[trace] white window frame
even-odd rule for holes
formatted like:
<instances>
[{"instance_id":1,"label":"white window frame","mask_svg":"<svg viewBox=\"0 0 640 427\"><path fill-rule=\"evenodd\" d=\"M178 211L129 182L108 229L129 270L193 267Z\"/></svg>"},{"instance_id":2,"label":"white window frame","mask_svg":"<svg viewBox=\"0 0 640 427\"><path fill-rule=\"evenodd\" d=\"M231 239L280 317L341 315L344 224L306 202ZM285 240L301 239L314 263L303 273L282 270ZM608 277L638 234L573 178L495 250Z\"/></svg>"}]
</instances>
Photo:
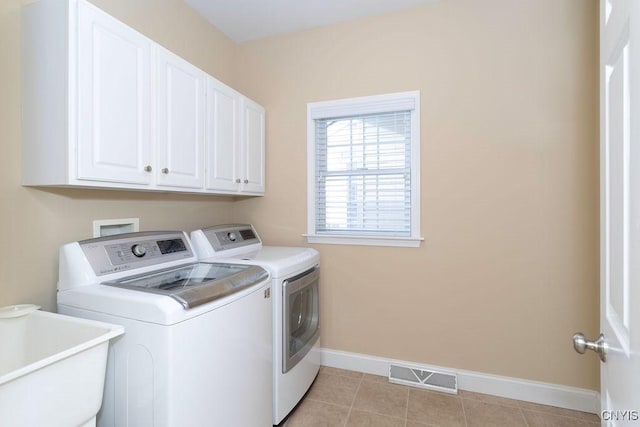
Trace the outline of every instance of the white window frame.
<instances>
[{"instance_id":1,"label":"white window frame","mask_svg":"<svg viewBox=\"0 0 640 427\"><path fill-rule=\"evenodd\" d=\"M307 210L308 222L306 238L309 243L408 247L419 247L423 239L420 234L420 91L415 91L395 93L312 103L307 103L307 168L308 172L307 181ZM341 233L337 234L333 233L321 234L316 233L316 158L315 119L401 111L411 110L411 235L407 237L383 236L369 236L358 234Z\"/></svg>"}]
</instances>

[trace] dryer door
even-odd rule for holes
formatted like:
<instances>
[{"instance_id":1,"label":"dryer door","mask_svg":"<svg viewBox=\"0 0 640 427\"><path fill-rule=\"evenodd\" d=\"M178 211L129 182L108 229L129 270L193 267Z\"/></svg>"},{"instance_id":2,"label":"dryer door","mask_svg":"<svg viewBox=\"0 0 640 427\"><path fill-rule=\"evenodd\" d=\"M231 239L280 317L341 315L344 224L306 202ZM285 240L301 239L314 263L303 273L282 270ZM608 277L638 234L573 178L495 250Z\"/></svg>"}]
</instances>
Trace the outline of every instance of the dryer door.
<instances>
[{"instance_id":1,"label":"dryer door","mask_svg":"<svg viewBox=\"0 0 640 427\"><path fill-rule=\"evenodd\" d=\"M286 373L296 365L310 350L320 335L319 324L319 269L316 267L287 280L283 284L284 307L283 314L283 361L282 372Z\"/></svg>"}]
</instances>

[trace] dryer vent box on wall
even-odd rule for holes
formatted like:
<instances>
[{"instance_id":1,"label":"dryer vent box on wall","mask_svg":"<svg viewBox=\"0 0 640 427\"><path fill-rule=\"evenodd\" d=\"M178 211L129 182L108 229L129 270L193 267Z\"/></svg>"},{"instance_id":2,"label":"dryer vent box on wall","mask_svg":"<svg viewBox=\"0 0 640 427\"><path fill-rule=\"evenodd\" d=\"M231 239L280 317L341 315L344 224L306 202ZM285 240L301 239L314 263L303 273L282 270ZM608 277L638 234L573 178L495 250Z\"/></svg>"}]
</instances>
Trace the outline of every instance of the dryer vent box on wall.
<instances>
[{"instance_id":1,"label":"dryer vent box on wall","mask_svg":"<svg viewBox=\"0 0 640 427\"><path fill-rule=\"evenodd\" d=\"M453 394L457 394L458 390L457 381L457 376L451 373L439 372L422 367L414 366L406 366L395 364L389 364L389 382L400 384Z\"/></svg>"},{"instance_id":2,"label":"dryer vent box on wall","mask_svg":"<svg viewBox=\"0 0 640 427\"><path fill-rule=\"evenodd\" d=\"M95 220L93 222L93 236L94 238L126 233L137 232L139 231L139 218L127 218L123 219L117 219Z\"/></svg>"}]
</instances>

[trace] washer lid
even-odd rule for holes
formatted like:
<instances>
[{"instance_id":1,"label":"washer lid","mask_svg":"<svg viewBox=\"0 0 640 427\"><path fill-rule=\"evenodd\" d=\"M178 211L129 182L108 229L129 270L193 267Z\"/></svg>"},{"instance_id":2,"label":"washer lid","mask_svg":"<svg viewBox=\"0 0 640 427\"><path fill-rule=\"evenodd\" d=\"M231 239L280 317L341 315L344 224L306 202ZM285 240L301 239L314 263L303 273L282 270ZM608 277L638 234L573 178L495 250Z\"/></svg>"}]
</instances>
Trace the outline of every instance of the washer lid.
<instances>
[{"instance_id":1,"label":"washer lid","mask_svg":"<svg viewBox=\"0 0 640 427\"><path fill-rule=\"evenodd\" d=\"M103 282L104 285L169 296L173 298L187 309L227 296L256 284L268 278L268 272L260 266L222 263L198 263L174 268L160 270L150 273L128 277L116 280Z\"/></svg>"}]
</instances>

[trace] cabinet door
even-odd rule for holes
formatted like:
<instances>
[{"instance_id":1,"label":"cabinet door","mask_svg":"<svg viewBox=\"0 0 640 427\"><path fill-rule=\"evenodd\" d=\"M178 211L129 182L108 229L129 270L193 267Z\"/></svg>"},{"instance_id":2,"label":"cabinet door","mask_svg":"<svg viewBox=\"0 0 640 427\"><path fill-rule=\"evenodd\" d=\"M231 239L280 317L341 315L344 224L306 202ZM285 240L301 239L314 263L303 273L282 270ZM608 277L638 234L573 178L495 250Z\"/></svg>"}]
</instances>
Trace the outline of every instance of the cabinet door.
<instances>
[{"instance_id":1,"label":"cabinet door","mask_svg":"<svg viewBox=\"0 0 640 427\"><path fill-rule=\"evenodd\" d=\"M235 191L239 190L241 177L238 168L241 164L236 160L240 154L240 129L239 125L240 101L240 95L232 89L212 78L207 78L206 136L207 158L207 189L214 190Z\"/></svg>"},{"instance_id":2,"label":"cabinet door","mask_svg":"<svg viewBox=\"0 0 640 427\"><path fill-rule=\"evenodd\" d=\"M151 46L148 39L86 2L78 2L77 74L77 170L76 177L81 180L93 180L141 184L150 184L152 175L144 168L150 165L150 78ZM76 161L71 152L71 166L72 171ZM74 68L70 68L72 75L69 81L73 81ZM72 121L70 128L72 136L74 127Z\"/></svg>"},{"instance_id":3,"label":"cabinet door","mask_svg":"<svg viewBox=\"0 0 640 427\"><path fill-rule=\"evenodd\" d=\"M265 111L263 107L244 97L242 105L243 116L242 155L241 157L243 174L242 178L242 191L250 193L264 193L265 186Z\"/></svg>"},{"instance_id":4,"label":"cabinet door","mask_svg":"<svg viewBox=\"0 0 640 427\"><path fill-rule=\"evenodd\" d=\"M200 70L169 51L159 48L157 62L157 105L156 166L157 185L162 185L179 187L202 188L204 184L204 118L205 74Z\"/></svg>"}]
</instances>

